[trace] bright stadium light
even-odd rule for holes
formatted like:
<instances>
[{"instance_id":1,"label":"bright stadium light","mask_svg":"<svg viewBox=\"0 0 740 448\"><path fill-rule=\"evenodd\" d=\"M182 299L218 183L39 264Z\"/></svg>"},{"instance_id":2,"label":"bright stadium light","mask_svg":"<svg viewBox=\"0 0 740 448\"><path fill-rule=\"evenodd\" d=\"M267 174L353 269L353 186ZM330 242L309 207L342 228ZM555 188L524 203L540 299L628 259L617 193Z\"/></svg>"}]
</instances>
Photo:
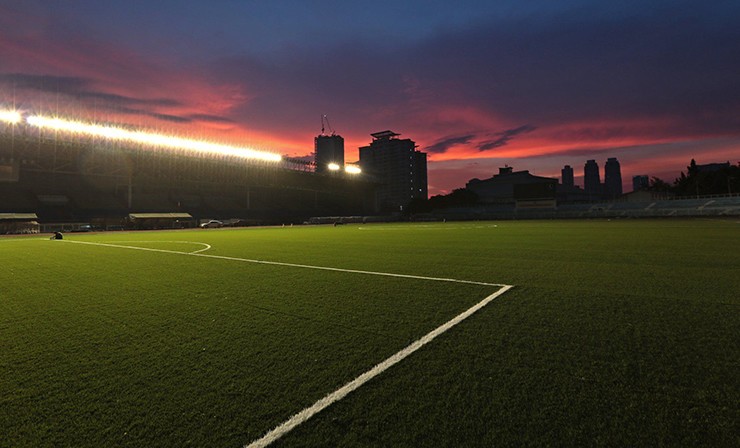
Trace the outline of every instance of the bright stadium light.
<instances>
[{"instance_id":1,"label":"bright stadium light","mask_svg":"<svg viewBox=\"0 0 740 448\"><path fill-rule=\"evenodd\" d=\"M360 174L362 171L360 167L353 165L346 165L345 168L345 172L348 174Z\"/></svg>"},{"instance_id":2,"label":"bright stadium light","mask_svg":"<svg viewBox=\"0 0 740 448\"><path fill-rule=\"evenodd\" d=\"M89 135L108 139L125 141L166 148L189 150L205 153L230 156L274 162L282 161L282 156L272 153L259 151L248 148L223 145L205 141L187 139L135 130L129 130L117 127L100 125L34 115L26 118L28 124L39 128L65 132Z\"/></svg>"},{"instance_id":3,"label":"bright stadium light","mask_svg":"<svg viewBox=\"0 0 740 448\"><path fill-rule=\"evenodd\" d=\"M8 110L0 110L0 121L5 122L12 124L17 124L22 121L22 117L20 113L16 111Z\"/></svg>"},{"instance_id":4,"label":"bright stadium light","mask_svg":"<svg viewBox=\"0 0 740 448\"><path fill-rule=\"evenodd\" d=\"M332 171L336 171L340 170L340 166L338 164L334 163L329 163L327 166L328 169Z\"/></svg>"}]
</instances>

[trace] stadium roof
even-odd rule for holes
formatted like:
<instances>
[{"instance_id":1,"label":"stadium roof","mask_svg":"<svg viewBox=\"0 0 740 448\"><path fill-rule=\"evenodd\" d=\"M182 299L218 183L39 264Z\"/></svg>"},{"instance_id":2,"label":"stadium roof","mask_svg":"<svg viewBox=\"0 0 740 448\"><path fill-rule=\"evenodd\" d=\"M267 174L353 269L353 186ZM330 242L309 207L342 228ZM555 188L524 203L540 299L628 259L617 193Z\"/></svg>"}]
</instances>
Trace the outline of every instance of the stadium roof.
<instances>
[{"instance_id":1,"label":"stadium roof","mask_svg":"<svg viewBox=\"0 0 740 448\"><path fill-rule=\"evenodd\" d=\"M34 220L39 219L35 213L0 213L0 220Z\"/></svg>"}]
</instances>

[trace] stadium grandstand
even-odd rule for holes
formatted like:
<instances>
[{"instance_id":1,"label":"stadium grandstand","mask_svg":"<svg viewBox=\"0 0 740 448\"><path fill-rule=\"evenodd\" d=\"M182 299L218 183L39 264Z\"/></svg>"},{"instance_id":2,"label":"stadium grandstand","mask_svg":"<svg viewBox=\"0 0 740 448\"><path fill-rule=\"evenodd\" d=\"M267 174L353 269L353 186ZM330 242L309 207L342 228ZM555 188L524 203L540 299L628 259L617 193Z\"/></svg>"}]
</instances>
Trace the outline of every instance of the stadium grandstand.
<instances>
[{"instance_id":1,"label":"stadium grandstand","mask_svg":"<svg viewBox=\"0 0 740 448\"><path fill-rule=\"evenodd\" d=\"M347 173L317 173L313 163L274 154L198 141L167 137L119 127L95 125L32 116L26 117L7 111L0 117L0 213L35 214L41 223L87 223L103 229L124 227L131 213L190 214L195 219L182 221L182 226L190 226L202 219L218 219L265 224L302 222L312 216L364 214L373 212L375 184L366 177Z\"/></svg>"}]
</instances>

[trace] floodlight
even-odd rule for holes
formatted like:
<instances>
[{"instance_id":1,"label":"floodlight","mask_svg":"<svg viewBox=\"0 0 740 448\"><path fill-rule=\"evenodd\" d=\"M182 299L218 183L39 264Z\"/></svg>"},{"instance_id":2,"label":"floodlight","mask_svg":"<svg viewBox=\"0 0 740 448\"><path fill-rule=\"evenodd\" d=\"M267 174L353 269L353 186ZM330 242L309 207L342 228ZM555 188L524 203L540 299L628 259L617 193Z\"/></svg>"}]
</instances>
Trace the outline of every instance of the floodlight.
<instances>
[{"instance_id":1,"label":"floodlight","mask_svg":"<svg viewBox=\"0 0 740 448\"><path fill-rule=\"evenodd\" d=\"M346 165L345 168L345 172L348 174L360 174L362 171L360 167L353 165Z\"/></svg>"},{"instance_id":2,"label":"floodlight","mask_svg":"<svg viewBox=\"0 0 740 448\"><path fill-rule=\"evenodd\" d=\"M189 150L220 155L230 156L274 162L282 161L282 156L273 153L258 151L250 148L229 146L200 140L193 140L160 134L150 133L139 130L131 130L110 126L66 120L59 118L52 118L37 115L27 117L26 121L29 125L45 129L81 134L115 140L120 140L154 146L174 149Z\"/></svg>"},{"instance_id":3,"label":"floodlight","mask_svg":"<svg viewBox=\"0 0 740 448\"><path fill-rule=\"evenodd\" d=\"M340 170L340 166L338 164L334 163L329 163L327 166L328 169L332 171L336 171Z\"/></svg>"},{"instance_id":4,"label":"floodlight","mask_svg":"<svg viewBox=\"0 0 740 448\"><path fill-rule=\"evenodd\" d=\"M21 114L19 112L10 110L0 110L0 121L5 122L12 124L17 124L21 122L22 118Z\"/></svg>"}]
</instances>

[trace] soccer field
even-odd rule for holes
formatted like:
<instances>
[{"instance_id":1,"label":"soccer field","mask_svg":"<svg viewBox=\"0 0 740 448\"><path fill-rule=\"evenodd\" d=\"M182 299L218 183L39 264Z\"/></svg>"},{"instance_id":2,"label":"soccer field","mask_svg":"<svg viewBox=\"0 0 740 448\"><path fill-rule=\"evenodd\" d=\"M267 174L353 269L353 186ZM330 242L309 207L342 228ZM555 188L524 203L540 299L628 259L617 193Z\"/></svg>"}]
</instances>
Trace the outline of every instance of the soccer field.
<instances>
[{"instance_id":1,"label":"soccer field","mask_svg":"<svg viewBox=\"0 0 740 448\"><path fill-rule=\"evenodd\" d=\"M39 237L0 238L0 446L201 446L240 447L262 440L276 446L497 446L501 445L704 446L740 446L740 221L696 220L469 222L68 234L61 242ZM288 421L291 430L270 433ZM377 376L362 377L377 366Z\"/></svg>"}]
</instances>

